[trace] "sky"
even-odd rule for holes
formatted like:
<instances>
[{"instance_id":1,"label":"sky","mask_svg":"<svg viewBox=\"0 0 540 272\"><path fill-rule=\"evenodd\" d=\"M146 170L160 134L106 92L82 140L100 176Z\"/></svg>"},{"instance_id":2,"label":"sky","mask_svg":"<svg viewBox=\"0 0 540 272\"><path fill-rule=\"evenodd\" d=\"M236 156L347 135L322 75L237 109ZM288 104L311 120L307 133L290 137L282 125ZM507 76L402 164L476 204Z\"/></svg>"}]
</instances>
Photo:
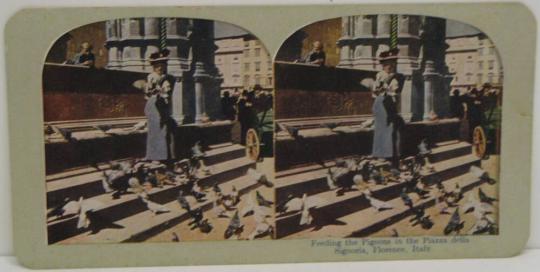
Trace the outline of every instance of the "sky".
<instances>
[{"instance_id":1,"label":"sky","mask_svg":"<svg viewBox=\"0 0 540 272\"><path fill-rule=\"evenodd\" d=\"M474 34L480 33L481 31L470 25L461 23L457 21L451 20L447 20L447 37L451 37L458 36ZM241 35L249 33L243 29L231 24L216 21L214 30L215 34L215 38L227 37Z\"/></svg>"}]
</instances>

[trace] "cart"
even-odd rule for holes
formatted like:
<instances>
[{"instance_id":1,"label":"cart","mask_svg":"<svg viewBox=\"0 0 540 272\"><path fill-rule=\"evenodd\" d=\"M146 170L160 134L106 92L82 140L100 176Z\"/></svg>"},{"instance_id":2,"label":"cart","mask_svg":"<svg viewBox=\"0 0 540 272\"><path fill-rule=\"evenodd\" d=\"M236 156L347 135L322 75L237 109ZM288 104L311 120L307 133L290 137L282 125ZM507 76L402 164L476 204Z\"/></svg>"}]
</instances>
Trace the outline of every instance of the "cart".
<instances>
[{"instance_id":1,"label":"cart","mask_svg":"<svg viewBox=\"0 0 540 272\"><path fill-rule=\"evenodd\" d=\"M248 157L254 160L259 160L263 157L271 157L273 154L273 113L272 109L268 109L257 114L254 128L249 129L246 134L246 153Z\"/></svg>"}]
</instances>

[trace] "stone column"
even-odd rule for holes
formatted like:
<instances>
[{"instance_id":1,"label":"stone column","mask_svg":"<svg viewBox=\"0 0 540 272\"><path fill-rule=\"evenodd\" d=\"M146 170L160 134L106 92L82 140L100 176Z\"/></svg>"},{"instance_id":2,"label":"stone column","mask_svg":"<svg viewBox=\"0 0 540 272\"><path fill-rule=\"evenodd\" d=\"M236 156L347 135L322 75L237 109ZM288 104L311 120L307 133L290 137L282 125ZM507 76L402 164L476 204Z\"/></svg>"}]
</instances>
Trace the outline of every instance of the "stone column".
<instances>
[{"instance_id":1,"label":"stone column","mask_svg":"<svg viewBox=\"0 0 540 272\"><path fill-rule=\"evenodd\" d=\"M425 69L423 74L424 80L424 103L423 120L429 120L431 116L430 116L434 111L434 90L436 78L439 76L435 69L433 61L429 60L425 62Z\"/></svg>"},{"instance_id":2,"label":"stone column","mask_svg":"<svg viewBox=\"0 0 540 272\"><path fill-rule=\"evenodd\" d=\"M193 76L195 83L195 123L198 124L204 123L209 121L206 111L205 106L205 85L206 81L211 77L205 70L204 63L198 61L195 66L195 71Z\"/></svg>"},{"instance_id":3,"label":"stone column","mask_svg":"<svg viewBox=\"0 0 540 272\"><path fill-rule=\"evenodd\" d=\"M184 121L183 100L183 84L182 79L184 78L180 75L175 77L176 79L173 90L172 91L172 118L176 121L177 125L182 125Z\"/></svg>"}]
</instances>

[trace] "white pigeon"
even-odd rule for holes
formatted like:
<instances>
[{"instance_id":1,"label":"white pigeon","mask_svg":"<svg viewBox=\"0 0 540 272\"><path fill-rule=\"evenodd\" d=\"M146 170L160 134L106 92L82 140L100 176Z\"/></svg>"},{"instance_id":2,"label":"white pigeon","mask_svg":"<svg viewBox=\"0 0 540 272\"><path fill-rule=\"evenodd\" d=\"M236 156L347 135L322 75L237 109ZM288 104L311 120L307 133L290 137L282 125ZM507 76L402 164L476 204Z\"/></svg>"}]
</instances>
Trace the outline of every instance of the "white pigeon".
<instances>
[{"instance_id":1,"label":"white pigeon","mask_svg":"<svg viewBox=\"0 0 540 272\"><path fill-rule=\"evenodd\" d=\"M95 211L99 209L104 206L104 204L94 199L89 199L83 200L83 197L80 197L79 201L80 203L80 209L78 221L77 226L78 229L85 228L87 228L91 222L89 222L89 221L86 214L88 211Z\"/></svg>"},{"instance_id":2,"label":"white pigeon","mask_svg":"<svg viewBox=\"0 0 540 272\"><path fill-rule=\"evenodd\" d=\"M381 211L395 208L390 203L383 201L380 200L373 197L372 196L371 191L367 190L366 189L363 193L363 194L368 201L369 201L370 205L376 209L377 211Z\"/></svg>"},{"instance_id":3,"label":"white pigeon","mask_svg":"<svg viewBox=\"0 0 540 272\"><path fill-rule=\"evenodd\" d=\"M78 214L80 212L81 208L81 202L82 204L83 197L80 197L78 201L73 201L75 200L70 201L63 206L62 208L63 214L62 212L62 217L70 215Z\"/></svg>"},{"instance_id":4,"label":"white pigeon","mask_svg":"<svg viewBox=\"0 0 540 272\"><path fill-rule=\"evenodd\" d=\"M296 197L289 200L289 201L284 204L284 213L286 213L300 211L302 208L303 203L302 198Z\"/></svg>"},{"instance_id":5,"label":"white pigeon","mask_svg":"<svg viewBox=\"0 0 540 272\"><path fill-rule=\"evenodd\" d=\"M154 213L154 215L161 213L170 212L170 209L163 205L153 202L148 199L148 195L145 193L141 193L140 195L139 193L139 198L145 203L148 209Z\"/></svg>"},{"instance_id":6,"label":"white pigeon","mask_svg":"<svg viewBox=\"0 0 540 272\"><path fill-rule=\"evenodd\" d=\"M271 225L271 224L268 223L265 217L261 217L263 218L261 220L260 217L256 217L255 221L257 223L254 230L248 237L249 240L253 240L258 236L271 233L273 229Z\"/></svg>"},{"instance_id":7,"label":"white pigeon","mask_svg":"<svg viewBox=\"0 0 540 272\"><path fill-rule=\"evenodd\" d=\"M470 168L470 173L474 175L476 177L480 179L483 178L487 177L488 175L487 171L477 166L473 165Z\"/></svg>"},{"instance_id":8,"label":"white pigeon","mask_svg":"<svg viewBox=\"0 0 540 272\"><path fill-rule=\"evenodd\" d=\"M333 190L337 188L337 187L334 182L332 175L329 171L326 175L327 184L330 190Z\"/></svg>"},{"instance_id":9,"label":"white pigeon","mask_svg":"<svg viewBox=\"0 0 540 272\"><path fill-rule=\"evenodd\" d=\"M309 211L310 207L307 204L307 195L308 194L304 193L302 199L302 209L300 223L298 224L303 225L308 225L312 223L313 218Z\"/></svg>"}]
</instances>

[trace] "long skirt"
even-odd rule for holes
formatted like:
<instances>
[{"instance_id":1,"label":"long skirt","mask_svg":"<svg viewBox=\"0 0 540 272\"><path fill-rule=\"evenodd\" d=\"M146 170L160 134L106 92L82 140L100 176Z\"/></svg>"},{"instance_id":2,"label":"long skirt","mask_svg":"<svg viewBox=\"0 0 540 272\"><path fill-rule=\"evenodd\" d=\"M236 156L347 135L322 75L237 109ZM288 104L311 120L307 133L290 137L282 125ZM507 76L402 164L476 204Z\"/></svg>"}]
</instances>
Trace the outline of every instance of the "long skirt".
<instances>
[{"instance_id":1,"label":"long skirt","mask_svg":"<svg viewBox=\"0 0 540 272\"><path fill-rule=\"evenodd\" d=\"M174 158L174 146L173 141L172 128L168 119L167 109L168 105L159 100L156 95L154 95L148 99L145 107L145 114L147 118L147 129L148 127L146 146L146 159L151 160L162 161L169 160Z\"/></svg>"},{"instance_id":2,"label":"long skirt","mask_svg":"<svg viewBox=\"0 0 540 272\"><path fill-rule=\"evenodd\" d=\"M376 158L398 158L400 154L400 135L393 122L388 122L388 113L383 104L384 96L376 96L373 106L374 124L373 145L372 152L372 156Z\"/></svg>"}]
</instances>

